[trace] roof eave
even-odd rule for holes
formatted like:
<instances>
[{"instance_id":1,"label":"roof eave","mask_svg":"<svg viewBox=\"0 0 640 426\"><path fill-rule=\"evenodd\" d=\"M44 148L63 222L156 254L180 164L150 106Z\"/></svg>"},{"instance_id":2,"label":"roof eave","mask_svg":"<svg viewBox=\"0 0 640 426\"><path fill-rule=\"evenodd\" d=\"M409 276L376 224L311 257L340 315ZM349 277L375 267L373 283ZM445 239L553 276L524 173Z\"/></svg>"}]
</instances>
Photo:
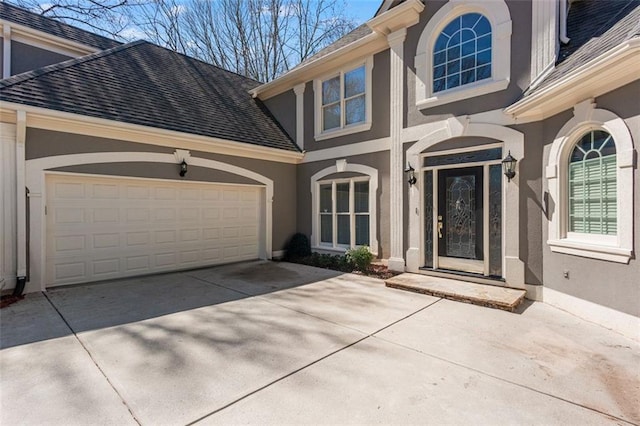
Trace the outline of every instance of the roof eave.
<instances>
[{"instance_id":1,"label":"roof eave","mask_svg":"<svg viewBox=\"0 0 640 426\"><path fill-rule=\"evenodd\" d=\"M96 136L107 134L116 139L148 144L163 145L216 153L288 163L299 164L302 160L305 153L278 148L256 145L233 140L201 135L118 121L88 116L12 102L2 101L0 112L0 118L12 122L13 111L25 111L27 115L27 126L55 131Z\"/></svg>"},{"instance_id":2,"label":"roof eave","mask_svg":"<svg viewBox=\"0 0 640 426\"><path fill-rule=\"evenodd\" d=\"M640 67L640 38L636 37L620 44L572 71L554 83L518 101L505 109L505 113L511 115L519 122L538 121L554 115L570 108L577 103L587 98L594 98L638 79L637 71Z\"/></svg>"},{"instance_id":3,"label":"roof eave","mask_svg":"<svg viewBox=\"0 0 640 426\"><path fill-rule=\"evenodd\" d=\"M261 85L249 91L252 96L264 100L291 89L295 85L303 83L326 71L336 65L345 62L355 60L356 56L347 56L352 52L357 51L357 57L363 57L376 53L385 49L388 45L386 38L376 33L372 33L364 37L340 48L324 56L293 69L280 77L267 83Z\"/></svg>"}]
</instances>

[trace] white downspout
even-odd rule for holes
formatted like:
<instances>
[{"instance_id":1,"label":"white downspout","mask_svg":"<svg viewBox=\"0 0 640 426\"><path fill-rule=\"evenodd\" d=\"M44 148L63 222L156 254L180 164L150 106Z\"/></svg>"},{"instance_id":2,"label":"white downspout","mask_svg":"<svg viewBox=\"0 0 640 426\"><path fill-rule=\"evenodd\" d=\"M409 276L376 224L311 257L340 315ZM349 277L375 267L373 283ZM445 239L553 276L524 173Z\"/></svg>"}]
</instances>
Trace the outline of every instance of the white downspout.
<instances>
[{"instance_id":1,"label":"white downspout","mask_svg":"<svg viewBox=\"0 0 640 426\"><path fill-rule=\"evenodd\" d=\"M562 43L566 44L570 42L570 38L567 35L567 23L568 15L567 0L560 0L560 33L559 38Z\"/></svg>"},{"instance_id":2,"label":"white downspout","mask_svg":"<svg viewBox=\"0 0 640 426\"><path fill-rule=\"evenodd\" d=\"M2 34L3 38L3 60L2 79L7 78L11 76L11 26L4 22L3 26L3 30Z\"/></svg>"},{"instance_id":3,"label":"white downspout","mask_svg":"<svg viewBox=\"0 0 640 426\"><path fill-rule=\"evenodd\" d=\"M16 200L17 244L16 248L17 268L17 275L18 279L26 279L27 269L26 249L27 245L26 236L26 198L25 194L26 182L26 169L25 152L26 130L26 111L17 111L16 146Z\"/></svg>"}]
</instances>

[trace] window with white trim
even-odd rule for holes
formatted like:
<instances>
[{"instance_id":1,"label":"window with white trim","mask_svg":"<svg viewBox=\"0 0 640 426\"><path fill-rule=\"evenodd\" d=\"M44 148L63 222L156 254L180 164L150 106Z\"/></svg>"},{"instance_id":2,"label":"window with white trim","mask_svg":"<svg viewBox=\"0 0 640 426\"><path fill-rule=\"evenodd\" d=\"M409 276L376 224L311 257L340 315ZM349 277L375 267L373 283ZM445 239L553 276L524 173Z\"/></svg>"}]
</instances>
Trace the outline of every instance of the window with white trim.
<instances>
[{"instance_id":1,"label":"window with white trim","mask_svg":"<svg viewBox=\"0 0 640 426\"><path fill-rule=\"evenodd\" d=\"M433 52L433 93L438 92L486 79L491 77L491 57L492 53L491 26L486 17L477 13L468 13L455 18L445 27L436 40Z\"/></svg>"},{"instance_id":2,"label":"window with white trim","mask_svg":"<svg viewBox=\"0 0 640 426\"><path fill-rule=\"evenodd\" d=\"M550 202L547 244L552 252L560 253L627 264L633 256L635 147L631 134L624 120L611 111L597 108L593 100L588 99L574 106L573 116L558 132L551 146L545 172Z\"/></svg>"},{"instance_id":3,"label":"window with white trim","mask_svg":"<svg viewBox=\"0 0 640 426\"><path fill-rule=\"evenodd\" d=\"M348 66L337 72L315 80L315 139L320 140L370 129L371 125L371 79L372 57L355 65Z\"/></svg>"},{"instance_id":4,"label":"window with white trim","mask_svg":"<svg viewBox=\"0 0 640 426\"><path fill-rule=\"evenodd\" d=\"M353 178L319 182L319 217L320 233L319 245L334 248L347 248L366 245L370 245L370 216L369 193L369 178Z\"/></svg>"},{"instance_id":5,"label":"window with white trim","mask_svg":"<svg viewBox=\"0 0 640 426\"><path fill-rule=\"evenodd\" d=\"M415 97L416 107L421 110L486 94L504 90L508 87L510 81L511 61L511 35L512 25L509 9L504 0L496 0L489 2L481 0L451 0L440 7L427 23L420 36L416 50L415 63Z\"/></svg>"},{"instance_id":6,"label":"window with white trim","mask_svg":"<svg viewBox=\"0 0 640 426\"><path fill-rule=\"evenodd\" d=\"M614 141L610 134L601 130L594 130L586 134L576 143L569 157L568 172L568 232L588 234L617 235L617 184L616 149Z\"/></svg>"},{"instance_id":7,"label":"window with white trim","mask_svg":"<svg viewBox=\"0 0 640 426\"><path fill-rule=\"evenodd\" d=\"M322 119L323 131L326 131L351 125L365 122L365 99L366 95L365 88L365 82L366 78L364 65L361 66L322 82Z\"/></svg>"}]
</instances>

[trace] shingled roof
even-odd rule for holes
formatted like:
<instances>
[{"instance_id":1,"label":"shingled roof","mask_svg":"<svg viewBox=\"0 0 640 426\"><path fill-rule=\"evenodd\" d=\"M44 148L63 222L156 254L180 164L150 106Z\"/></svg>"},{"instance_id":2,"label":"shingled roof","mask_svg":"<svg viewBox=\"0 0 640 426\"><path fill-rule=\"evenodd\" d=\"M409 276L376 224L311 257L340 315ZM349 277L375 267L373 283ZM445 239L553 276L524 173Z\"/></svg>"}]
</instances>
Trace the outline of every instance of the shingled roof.
<instances>
[{"instance_id":1,"label":"shingled roof","mask_svg":"<svg viewBox=\"0 0 640 426\"><path fill-rule=\"evenodd\" d=\"M61 22L29 11L2 1L0 4L0 19L8 21L52 35L92 47L100 49L108 49L123 44L119 42L81 29Z\"/></svg>"},{"instance_id":2,"label":"shingled roof","mask_svg":"<svg viewBox=\"0 0 640 426\"><path fill-rule=\"evenodd\" d=\"M300 151L295 144L260 101L252 98L248 91L259 84L255 81L144 41L138 41L25 73L0 81L0 100L105 119L236 141L291 151Z\"/></svg>"},{"instance_id":3,"label":"shingled roof","mask_svg":"<svg viewBox=\"0 0 640 426\"><path fill-rule=\"evenodd\" d=\"M555 69L538 85L525 93L524 98L540 91L613 48L633 38L640 36L640 0L582 0L571 3L567 24L567 32L570 42L561 47Z\"/></svg>"}]
</instances>

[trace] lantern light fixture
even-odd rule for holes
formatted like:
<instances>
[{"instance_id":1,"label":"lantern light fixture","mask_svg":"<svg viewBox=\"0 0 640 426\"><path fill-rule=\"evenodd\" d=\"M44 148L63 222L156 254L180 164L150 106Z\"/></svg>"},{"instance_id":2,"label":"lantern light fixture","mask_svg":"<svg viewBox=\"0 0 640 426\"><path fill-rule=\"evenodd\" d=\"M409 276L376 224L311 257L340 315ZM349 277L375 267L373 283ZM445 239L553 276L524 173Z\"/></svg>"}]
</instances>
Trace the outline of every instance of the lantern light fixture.
<instances>
[{"instance_id":1,"label":"lantern light fixture","mask_svg":"<svg viewBox=\"0 0 640 426\"><path fill-rule=\"evenodd\" d=\"M407 168L404 172L407 174L407 181L410 186L413 186L417 181L415 174L415 169L409 164Z\"/></svg>"},{"instance_id":2,"label":"lantern light fixture","mask_svg":"<svg viewBox=\"0 0 640 426\"><path fill-rule=\"evenodd\" d=\"M185 159L184 161L184 158L180 164L180 171L179 173L181 177L184 177L186 174L188 170L188 165Z\"/></svg>"},{"instance_id":3,"label":"lantern light fixture","mask_svg":"<svg viewBox=\"0 0 640 426\"><path fill-rule=\"evenodd\" d=\"M508 181L515 177L516 173L515 171L517 160L513 157L509 151L506 157L502 160L503 172L506 177L507 177Z\"/></svg>"}]
</instances>

